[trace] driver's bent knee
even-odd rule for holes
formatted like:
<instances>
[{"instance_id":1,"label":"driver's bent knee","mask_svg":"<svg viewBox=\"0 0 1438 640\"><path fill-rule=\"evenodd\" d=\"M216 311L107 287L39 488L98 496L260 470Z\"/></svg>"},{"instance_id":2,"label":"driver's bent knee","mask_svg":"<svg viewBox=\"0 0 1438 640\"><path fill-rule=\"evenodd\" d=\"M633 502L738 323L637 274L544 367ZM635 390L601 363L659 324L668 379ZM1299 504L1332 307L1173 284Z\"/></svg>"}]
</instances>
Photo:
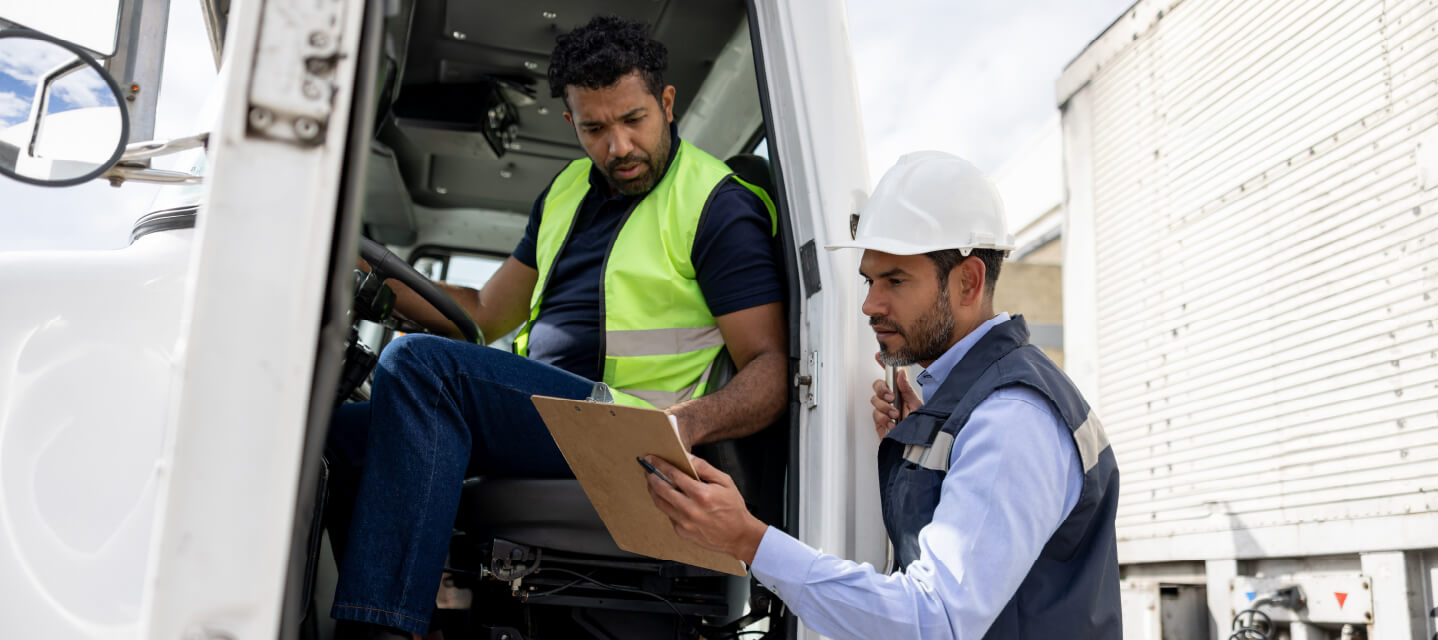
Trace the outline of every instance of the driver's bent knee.
<instances>
[{"instance_id":1,"label":"driver's bent knee","mask_svg":"<svg viewBox=\"0 0 1438 640\"><path fill-rule=\"evenodd\" d=\"M391 374L415 369L424 370L431 370L451 358L446 357L445 350L454 348L463 344L443 337L420 334L412 334L399 337L385 346L379 358L378 367Z\"/></svg>"},{"instance_id":2,"label":"driver's bent knee","mask_svg":"<svg viewBox=\"0 0 1438 640\"><path fill-rule=\"evenodd\" d=\"M421 375L437 376L441 380L455 380L461 376L469 378L490 379L500 376L506 369L505 363L508 358L523 359L505 351L437 336L420 334L410 334L398 338L385 347L380 357L378 367L387 375L406 377Z\"/></svg>"}]
</instances>

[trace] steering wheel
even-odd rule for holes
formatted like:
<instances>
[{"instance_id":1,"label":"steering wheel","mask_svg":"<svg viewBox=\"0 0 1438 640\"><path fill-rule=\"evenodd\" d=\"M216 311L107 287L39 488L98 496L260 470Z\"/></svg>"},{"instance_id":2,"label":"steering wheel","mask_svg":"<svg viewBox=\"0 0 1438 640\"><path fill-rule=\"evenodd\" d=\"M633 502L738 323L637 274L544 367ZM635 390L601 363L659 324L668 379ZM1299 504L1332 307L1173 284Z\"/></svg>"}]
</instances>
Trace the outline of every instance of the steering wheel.
<instances>
[{"instance_id":1,"label":"steering wheel","mask_svg":"<svg viewBox=\"0 0 1438 640\"><path fill-rule=\"evenodd\" d=\"M413 290L437 310L459 330L467 341L478 344L484 344L482 331L464 309L452 298L408 263L400 259L378 242L361 237L360 255L371 267L374 273L384 278L392 278L401 282Z\"/></svg>"}]
</instances>

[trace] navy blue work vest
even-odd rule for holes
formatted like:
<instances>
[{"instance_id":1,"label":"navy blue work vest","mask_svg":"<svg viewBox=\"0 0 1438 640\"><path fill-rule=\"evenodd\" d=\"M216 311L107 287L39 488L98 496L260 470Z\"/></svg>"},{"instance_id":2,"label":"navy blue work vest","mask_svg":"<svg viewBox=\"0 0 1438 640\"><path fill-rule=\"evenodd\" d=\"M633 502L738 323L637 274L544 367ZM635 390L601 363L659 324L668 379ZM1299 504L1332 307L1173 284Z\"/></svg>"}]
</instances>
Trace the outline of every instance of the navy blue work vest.
<instances>
[{"instance_id":1,"label":"navy blue work vest","mask_svg":"<svg viewBox=\"0 0 1438 640\"><path fill-rule=\"evenodd\" d=\"M1084 473L1083 486L1077 505L1052 535L1017 591L985 635L984 639L1121 639L1120 595L1114 520L1119 490L1117 464L1098 420L1069 378L1028 339L1029 334L1023 316L1017 316L990 329L954 368L930 400L894 427L881 443L878 457L884 522L895 549L897 567L904 568L919 557L918 532L932 521L955 438L975 408L999 388L1025 385L1047 398L1074 435Z\"/></svg>"}]
</instances>

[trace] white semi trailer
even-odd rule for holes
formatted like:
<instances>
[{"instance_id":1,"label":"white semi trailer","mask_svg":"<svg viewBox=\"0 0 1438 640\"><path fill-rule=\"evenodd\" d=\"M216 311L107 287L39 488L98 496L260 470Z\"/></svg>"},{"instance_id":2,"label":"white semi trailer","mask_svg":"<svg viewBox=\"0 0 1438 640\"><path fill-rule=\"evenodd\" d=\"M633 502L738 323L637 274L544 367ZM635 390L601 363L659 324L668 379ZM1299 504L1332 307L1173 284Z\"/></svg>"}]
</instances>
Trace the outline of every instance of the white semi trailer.
<instances>
[{"instance_id":1,"label":"white semi trailer","mask_svg":"<svg viewBox=\"0 0 1438 640\"><path fill-rule=\"evenodd\" d=\"M1240 613L1239 626L1264 627L1235 637L1427 639L1434 636L1435 583L1438 579L1438 245L1438 7L1429 0L1276 0L1267 2L1140 0L1087 47L1059 78L1068 218L1063 238L1066 368L1102 413L1124 477L1118 521L1127 638L1229 638Z\"/></svg>"}]
</instances>

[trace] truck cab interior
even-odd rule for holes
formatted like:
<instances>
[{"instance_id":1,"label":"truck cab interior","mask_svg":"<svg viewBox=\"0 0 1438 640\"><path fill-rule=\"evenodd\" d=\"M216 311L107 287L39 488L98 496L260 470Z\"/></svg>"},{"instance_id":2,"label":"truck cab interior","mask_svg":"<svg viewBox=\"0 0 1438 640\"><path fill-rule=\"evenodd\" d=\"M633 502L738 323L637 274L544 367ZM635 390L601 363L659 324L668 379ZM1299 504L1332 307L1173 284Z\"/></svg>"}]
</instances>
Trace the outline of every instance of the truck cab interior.
<instances>
[{"instance_id":1,"label":"truck cab interior","mask_svg":"<svg viewBox=\"0 0 1438 640\"><path fill-rule=\"evenodd\" d=\"M647 21L671 55L664 81L677 87L675 114L680 136L728 163L739 177L768 191L781 216L775 248L782 261L792 301L799 277L780 173L767 159L766 101L762 95L758 43L748 28L749 5L741 0L683 2L676 0L560 0L541 4L486 1L408 0L384 3L384 24L366 46L379 48L373 98L373 136L368 140L359 217L370 251L387 250L423 276L478 288L517 244L535 199L570 160L584 156L560 100L548 97L547 64L556 36L605 13ZM576 480L477 477L466 480L434 623L446 638L785 638L794 636L795 623L778 600L746 579L631 554L616 547ZM793 500L791 403L789 414L751 437L697 447L694 452L732 475L754 514L770 524L791 529ZM417 329L387 311L384 289L357 276L354 328L346 351L337 402L363 399L377 354L398 331ZM328 598L333 592L334 566L314 524L296 537L295 564L304 566L302 587L292 571L286 613L287 636L328 638ZM788 304L790 381L798 370L798 304ZM212 32L223 23L225 2L211 2ZM492 347L508 349L508 337L489 336Z\"/></svg>"}]
</instances>

